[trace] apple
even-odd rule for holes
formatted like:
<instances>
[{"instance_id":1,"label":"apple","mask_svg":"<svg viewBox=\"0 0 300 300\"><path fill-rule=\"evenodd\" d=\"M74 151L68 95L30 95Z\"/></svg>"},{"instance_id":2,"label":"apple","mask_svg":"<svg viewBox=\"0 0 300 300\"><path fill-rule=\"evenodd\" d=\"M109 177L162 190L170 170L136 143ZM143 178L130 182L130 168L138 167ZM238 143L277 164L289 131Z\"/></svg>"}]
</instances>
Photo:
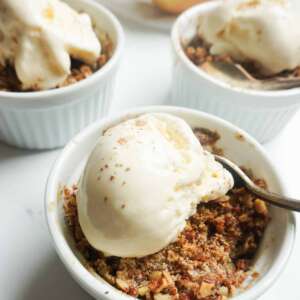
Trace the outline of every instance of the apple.
<instances>
[{"instance_id":1,"label":"apple","mask_svg":"<svg viewBox=\"0 0 300 300\"><path fill-rule=\"evenodd\" d=\"M194 5L206 1L204 0L152 0L153 4L157 6L160 9L165 12L173 14L178 14L190 7Z\"/></svg>"}]
</instances>

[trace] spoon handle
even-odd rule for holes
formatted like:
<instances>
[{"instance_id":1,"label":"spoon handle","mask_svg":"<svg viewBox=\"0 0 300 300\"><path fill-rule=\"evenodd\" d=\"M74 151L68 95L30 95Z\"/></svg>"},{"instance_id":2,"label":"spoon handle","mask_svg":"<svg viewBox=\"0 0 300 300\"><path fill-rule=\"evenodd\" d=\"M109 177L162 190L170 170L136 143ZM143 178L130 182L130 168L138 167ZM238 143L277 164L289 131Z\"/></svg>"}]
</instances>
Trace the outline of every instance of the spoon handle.
<instances>
[{"instance_id":1,"label":"spoon handle","mask_svg":"<svg viewBox=\"0 0 300 300\"><path fill-rule=\"evenodd\" d=\"M220 163L234 176L235 180L242 180L243 184L252 192L260 198L265 201L276 206L290 210L300 212L300 199L295 199L274 193L269 192L261 188L254 184L254 183L238 166L228 159L222 156L214 155L216 160Z\"/></svg>"},{"instance_id":2,"label":"spoon handle","mask_svg":"<svg viewBox=\"0 0 300 300\"><path fill-rule=\"evenodd\" d=\"M277 194L276 193L268 192L258 187L252 183L251 182L251 187L250 187L247 182L246 185L253 193L267 202L276 206L290 210L300 212L300 200L295 199Z\"/></svg>"}]
</instances>

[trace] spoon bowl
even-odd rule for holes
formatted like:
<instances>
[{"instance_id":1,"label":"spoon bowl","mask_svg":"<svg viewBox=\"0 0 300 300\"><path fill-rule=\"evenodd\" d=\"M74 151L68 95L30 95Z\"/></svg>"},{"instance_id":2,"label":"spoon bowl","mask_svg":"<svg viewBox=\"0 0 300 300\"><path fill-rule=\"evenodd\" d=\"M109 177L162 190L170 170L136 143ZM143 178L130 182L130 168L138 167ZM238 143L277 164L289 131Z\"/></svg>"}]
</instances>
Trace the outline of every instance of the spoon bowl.
<instances>
[{"instance_id":1,"label":"spoon bowl","mask_svg":"<svg viewBox=\"0 0 300 300\"><path fill-rule=\"evenodd\" d=\"M216 61L207 62L202 65L201 68L210 75L215 77L222 81L227 83L232 86L237 86L245 89L264 90L268 91L285 90L300 87L300 77L292 77L276 76L264 79L258 79L254 77L241 65L236 63L232 63Z\"/></svg>"}]
</instances>

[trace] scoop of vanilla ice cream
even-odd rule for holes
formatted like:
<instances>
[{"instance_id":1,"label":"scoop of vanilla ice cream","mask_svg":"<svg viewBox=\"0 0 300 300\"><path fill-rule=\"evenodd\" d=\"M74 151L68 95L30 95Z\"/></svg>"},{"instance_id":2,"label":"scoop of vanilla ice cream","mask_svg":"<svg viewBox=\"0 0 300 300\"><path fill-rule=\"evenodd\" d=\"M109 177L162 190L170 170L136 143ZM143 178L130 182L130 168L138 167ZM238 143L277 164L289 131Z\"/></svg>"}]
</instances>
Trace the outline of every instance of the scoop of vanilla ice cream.
<instances>
[{"instance_id":1,"label":"scoop of vanilla ice cream","mask_svg":"<svg viewBox=\"0 0 300 300\"><path fill-rule=\"evenodd\" d=\"M74 58L90 64L94 64L99 56L101 51L101 45L92 27L91 20L89 16L85 14L79 14L65 3L58 0L27 0L26 2L18 0L2 0L0 3L0 63L3 67L8 63L14 66L18 77L22 84L22 89L29 89L33 88L42 90L52 88L63 82L70 72L71 62L70 56Z\"/></svg>"},{"instance_id":2,"label":"scoop of vanilla ice cream","mask_svg":"<svg viewBox=\"0 0 300 300\"><path fill-rule=\"evenodd\" d=\"M262 74L269 75L273 75L284 70L290 70L295 68L300 65L300 21L299 17L300 13L300 2L297 0L229 0L220 2L217 7L205 14L201 20L199 28L199 34L205 41L211 45L211 54L216 55L228 54L233 58L239 61L252 61L257 63L261 70Z\"/></svg>"},{"instance_id":3,"label":"scoop of vanilla ice cream","mask_svg":"<svg viewBox=\"0 0 300 300\"><path fill-rule=\"evenodd\" d=\"M147 114L124 122L109 129L102 135L90 156L79 184L78 201L79 222L86 237L92 246L109 256L132 257L139 257L152 254L162 249L175 239L185 226L187 219L196 212L198 202L213 200L225 194L233 185L233 178L211 155L203 151L202 147L190 128L182 119L166 114Z\"/></svg>"}]
</instances>

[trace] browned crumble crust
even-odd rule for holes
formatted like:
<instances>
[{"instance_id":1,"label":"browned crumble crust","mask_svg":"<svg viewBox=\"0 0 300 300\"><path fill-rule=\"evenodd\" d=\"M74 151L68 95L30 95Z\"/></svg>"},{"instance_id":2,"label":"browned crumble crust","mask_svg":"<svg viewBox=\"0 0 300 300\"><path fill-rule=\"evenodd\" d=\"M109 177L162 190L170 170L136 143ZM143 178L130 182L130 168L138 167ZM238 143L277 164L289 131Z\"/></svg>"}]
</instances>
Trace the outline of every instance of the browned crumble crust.
<instances>
[{"instance_id":1,"label":"browned crumble crust","mask_svg":"<svg viewBox=\"0 0 300 300\"><path fill-rule=\"evenodd\" d=\"M188 220L185 228L176 241L156 254L141 258L104 257L102 253L94 249L87 241L81 229L78 219L76 198L77 188L64 188L64 208L66 222L73 236L78 250L85 257L89 269L92 269L112 285L124 292L139 299L152 300L224 300L233 295L237 288L241 287L245 279L252 273L254 279L259 274L251 271L252 260L256 253L262 236L269 221L267 205L244 188L234 188L227 195L209 203L202 203L198 205L197 213ZM195 133L205 147L212 149L219 137L216 132L198 128ZM255 180L260 187L267 188L264 180Z\"/></svg>"},{"instance_id":2,"label":"browned crumble crust","mask_svg":"<svg viewBox=\"0 0 300 300\"><path fill-rule=\"evenodd\" d=\"M195 65L199 67L204 67L205 63L214 61L218 62L231 63L238 63L244 67L247 72L257 79L266 79L276 77L288 77L295 78L300 77L300 66L291 71L284 71L274 76L266 76L262 74L259 70L259 65L252 61L246 62L239 62L233 61L229 55L211 55L209 51L210 47L207 43L205 43L201 37L197 36L186 46L183 47L187 56Z\"/></svg>"},{"instance_id":3,"label":"browned crumble crust","mask_svg":"<svg viewBox=\"0 0 300 300\"><path fill-rule=\"evenodd\" d=\"M218 132L216 131L211 131L210 129L204 128L195 128L194 131L194 133L201 143L204 149L215 154L219 155L223 155L223 149L219 148L216 144L220 138L220 136Z\"/></svg>"},{"instance_id":4,"label":"browned crumble crust","mask_svg":"<svg viewBox=\"0 0 300 300\"><path fill-rule=\"evenodd\" d=\"M103 67L108 61L111 57L113 53L113 44L109 36L105 34L100 38L102 49L101 54L97 60L95 66L91 66L80 61L79 60L71 59L71 73L66 79L63 83L55 88L58 88L70 85L80 81L90 76L97 71ZM0 68L0 91L25 92L23 89L22 91L21 83L19 80L13 67L9 65L5 67ZM35 91L38 90L33 88L26 92Z\"/></svg>"}]
</instances>

